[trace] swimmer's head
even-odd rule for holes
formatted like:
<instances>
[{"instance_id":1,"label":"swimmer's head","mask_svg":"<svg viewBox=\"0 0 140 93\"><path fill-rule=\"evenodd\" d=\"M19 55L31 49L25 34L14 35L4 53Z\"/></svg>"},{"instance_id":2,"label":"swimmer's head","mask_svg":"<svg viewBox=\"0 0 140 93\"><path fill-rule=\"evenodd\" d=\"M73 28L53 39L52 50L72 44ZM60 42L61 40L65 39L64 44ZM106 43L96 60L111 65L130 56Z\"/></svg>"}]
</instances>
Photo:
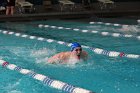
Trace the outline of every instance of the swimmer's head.
<instances>
[{"instance_id":1,"label":"swimmer's head","mask_svg":"<svg viewBox=\"0 0 140 93\"><path fill-rule=\"evenodd\" d=\"M75 42L71 44L71 50L72 52L75 48L80 47L82 46L78 43L76 42Z\"/></svg>"}]
</instances>

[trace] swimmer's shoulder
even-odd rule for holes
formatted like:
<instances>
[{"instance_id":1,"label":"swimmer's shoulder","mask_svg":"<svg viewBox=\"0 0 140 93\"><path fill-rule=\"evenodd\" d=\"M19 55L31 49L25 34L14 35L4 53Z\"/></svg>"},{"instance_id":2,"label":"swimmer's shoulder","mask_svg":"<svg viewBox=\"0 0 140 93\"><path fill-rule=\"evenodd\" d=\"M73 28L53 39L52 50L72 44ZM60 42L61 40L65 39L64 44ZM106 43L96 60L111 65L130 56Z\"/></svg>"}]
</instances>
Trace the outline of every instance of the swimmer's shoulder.
<instances>
[{"instance_id":1,"label":"swimmer's shoulder","mask_svg":"<svg viewBox=\"0 0 140 93\"><path fill-rule=\"evenodd\" d=\"M81 56L83 60L87 60L88 56L88 53L86 51L82 51L82 55Z\"/></svg>"},{"instance_id":2,"label":"swimmer's shoulder","mask_svg":"<svg viewBox=\"0 0 140 93\"><path fill-rule=\"evenodd\" d=\"M88 55L89 54L85 51L82 51L83 56L84 55Z\"/></svg>"},{"instance_id":3,"label":"swimmer's shoulder","mask_svg":"<svg viewBox=\"0 0 140 93\"><path fill-rule=\"evenodd\" d=\"M60 58L69 56L70 54L70 52L62 52L57 55L60 57Z\"/></svg>"}]
</instances>

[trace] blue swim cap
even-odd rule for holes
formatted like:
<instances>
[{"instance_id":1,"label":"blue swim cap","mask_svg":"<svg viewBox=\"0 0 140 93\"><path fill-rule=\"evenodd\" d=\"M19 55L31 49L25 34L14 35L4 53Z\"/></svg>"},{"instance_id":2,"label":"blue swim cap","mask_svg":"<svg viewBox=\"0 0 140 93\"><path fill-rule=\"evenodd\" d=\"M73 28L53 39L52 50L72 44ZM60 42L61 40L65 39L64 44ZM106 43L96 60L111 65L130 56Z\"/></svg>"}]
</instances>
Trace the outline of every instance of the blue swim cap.
<instances>
[{"instance_id":1,"label":"blue swim cap","mask_svg":"<svg viewBox=\"0 0 140 93\"><path fill-rule=\"evenodd\" d=\"M72 52L75 48L80 47L82 46L78 43L76 42L74 42L73 44L72 42L71 49Z\"/></svg>"}]
</instances>

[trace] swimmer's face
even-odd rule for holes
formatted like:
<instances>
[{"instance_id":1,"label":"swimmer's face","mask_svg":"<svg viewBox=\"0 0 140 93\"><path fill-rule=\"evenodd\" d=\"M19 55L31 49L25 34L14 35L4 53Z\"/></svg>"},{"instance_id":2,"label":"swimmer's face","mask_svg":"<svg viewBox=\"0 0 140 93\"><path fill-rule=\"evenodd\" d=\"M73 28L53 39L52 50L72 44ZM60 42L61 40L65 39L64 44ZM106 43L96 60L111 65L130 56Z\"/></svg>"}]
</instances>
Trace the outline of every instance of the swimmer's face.
<instances>
[{"instance_id":1,"label":"swimmer's face","mask_svg":"<svg viewBox=\"0 0 140 93\"><path fill-rule=\"evenodd\" d=\"M82 50L82 48L80 47L78 47L73 50L74 54L78 55L77 56L81 54Z\"/></svg>"}]
</instances>

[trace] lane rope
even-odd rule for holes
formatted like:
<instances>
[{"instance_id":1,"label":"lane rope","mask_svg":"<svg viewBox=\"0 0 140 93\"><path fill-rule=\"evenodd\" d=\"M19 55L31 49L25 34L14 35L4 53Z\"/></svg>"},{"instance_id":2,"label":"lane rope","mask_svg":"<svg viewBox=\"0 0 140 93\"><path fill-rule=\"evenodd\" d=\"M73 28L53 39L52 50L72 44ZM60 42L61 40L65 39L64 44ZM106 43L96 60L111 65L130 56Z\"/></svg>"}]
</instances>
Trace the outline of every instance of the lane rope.
<instances>
[{"instance_id":1,"label":"lane rope","mask_svg":"<svg viewBox=\"0 0 140 93\"><path fill-rule=\"evenodd\" d=\"M91 21L93 22L89 22L89 24L101 24L99 25L103 24L101 25L112 26L119 27L128 26L132 26L132 25L128 25L124 24L110 23L100 22ZM135 26L137 25L133 25L134 27Z\"/></svg>"},{"instance_id":2,"label":"lane rope","mask_svg":"<svg viewBox=\"0 0 140 93\"><path fill-rule=\"evenodd\" d=\"M121 57L122 58L123 57L128 58L139 59L140 57L140 55L134 54L127 54L123 52L110 51L98 48L91 47L83 45L82 46L83 48L88 49L89 49L93 52L97 54L104 55L111 57ZM49 39L41 37L33 36L25 34L13 32L6 31L4 30L0 30L0 33L8 35L13 35L19 37L28 38L29 39L33 39L41 41L45 41L49 43L55 42L55 43L63 45L70 47L72 43L68 43L63 41L59 41L51 39Z\"/></svg>"},{"instance_id":3,"label":"lane rope","mask_svg":"<svg viewBox=\"0 0 140 93\"><path fill-rule=\"evenodd\" d=\"M54 26L48 25L39 24L38 27L41 28L48 28L59 29L63 29L76 31L79 32L77 31L84 33L90 33L95 34L99 34L103 36L107 36L118 37L133 38L135 38L139 40L140 40L140 36L136 36L128 34L112 33L106 32L102 32L94 30L90 31L91 30L82 30L78 28L68 28L55 26L53 25Z\"/></svg>"},{"instance_id":4,"label":"lane rope","mask_svg":"<svg viewBox=\"0 0 140 93\"><path fill-rule=\"evenodd\" d=\"M40 74L37 73L33 71L26 69L25 69L14 64L10 64L10 63L0 59L0 64L1 66L9 69L12 70L16 71L24 75L26 75L32 78L40 81L44 83L43 84L47 85L47 86L61 90L69 93L95 93L89 90L84 89L79 87L76 87L61 81L52 79L47 76Z\"/></svg>"}]
</instances>

